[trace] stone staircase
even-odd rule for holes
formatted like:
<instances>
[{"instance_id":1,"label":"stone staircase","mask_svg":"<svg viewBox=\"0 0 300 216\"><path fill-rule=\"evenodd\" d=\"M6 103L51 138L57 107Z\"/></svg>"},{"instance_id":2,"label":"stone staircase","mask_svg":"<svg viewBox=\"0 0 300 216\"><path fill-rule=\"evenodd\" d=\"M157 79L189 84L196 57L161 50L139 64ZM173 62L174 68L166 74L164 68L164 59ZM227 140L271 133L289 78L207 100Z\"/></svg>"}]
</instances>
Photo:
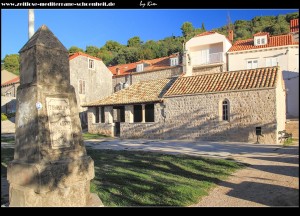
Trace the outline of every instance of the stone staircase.
<instances>
[{"instance_id":1,"label":"stone staircase","mask_svg":"<svg viewBox=\"0 0 300 216\"><path fill-rule=\"evenodd\" d=\"M294 138L299 139L299 119L287 119L286 123L285 128L287 132L288 133L292 133L293 137Z\"/></svg>"}]
</instances>

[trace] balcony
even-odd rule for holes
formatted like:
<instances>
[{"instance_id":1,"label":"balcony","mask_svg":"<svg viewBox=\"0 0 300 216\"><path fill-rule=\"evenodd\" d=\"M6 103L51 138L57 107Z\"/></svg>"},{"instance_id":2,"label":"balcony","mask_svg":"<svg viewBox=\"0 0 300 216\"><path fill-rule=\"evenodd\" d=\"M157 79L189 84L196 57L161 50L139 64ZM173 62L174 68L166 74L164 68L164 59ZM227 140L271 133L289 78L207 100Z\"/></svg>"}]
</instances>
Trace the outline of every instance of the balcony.
<instances>
[{"instance_id":1,"label":"balcony","mask_svg":"<svg viewBox=\"0 0 300 216\"><path fill-rule=\"evenodd\" d=\"M220 53L213 53L204 55L202 54L193 56L192 60L192 64L194 67L206 65L212 64L223 63L223 59L224 53L222 52L218 52Z\"/></svg>"}]
</instances>

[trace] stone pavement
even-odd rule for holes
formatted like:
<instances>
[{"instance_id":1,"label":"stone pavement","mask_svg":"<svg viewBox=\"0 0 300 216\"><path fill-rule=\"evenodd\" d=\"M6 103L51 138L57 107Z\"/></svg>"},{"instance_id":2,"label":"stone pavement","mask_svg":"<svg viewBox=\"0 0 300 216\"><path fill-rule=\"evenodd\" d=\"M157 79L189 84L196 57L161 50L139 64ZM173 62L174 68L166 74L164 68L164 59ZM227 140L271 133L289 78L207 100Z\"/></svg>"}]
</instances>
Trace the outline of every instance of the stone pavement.
<instances>
[{"instance_id":1,"label":"stone pavement","mask_svg":"<svg viewBox=\"0 0 300 216\"><path fill-rule=\"evenodd\" d=\"M291 146L285 147L281 145L273 145L225 142L223 143L217 142L170 140L156 140L136 139L129 140L113 138L103 138L105 139L89 140L85 140L86 147L92 149L107 149L118 150L141 151L149 151L173 154L187 154L191 155L224 158L230 158L248 164L246 168L233 173L227 180L223 181L198 203L192 206L299 206L299 143L295 143ZM2 148L9 147L13 147L13 144L1 143Z\"/></svg>"}]
</instances>

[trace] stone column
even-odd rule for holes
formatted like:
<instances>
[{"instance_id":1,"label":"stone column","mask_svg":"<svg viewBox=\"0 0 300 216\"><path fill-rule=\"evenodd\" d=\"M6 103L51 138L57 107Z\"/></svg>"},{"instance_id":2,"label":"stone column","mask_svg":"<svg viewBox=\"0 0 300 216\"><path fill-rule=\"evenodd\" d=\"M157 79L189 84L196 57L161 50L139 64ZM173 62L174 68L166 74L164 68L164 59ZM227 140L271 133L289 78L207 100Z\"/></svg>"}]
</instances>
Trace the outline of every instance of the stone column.
<instances>
[{"instance_id":1,"label":"stone column","mask_svg":"<svg viewBox=\"0 0 300 216\"><path fill-rule=\"evenodd\" d=\"M145 104L142 104L142 123L145 123Z\"/></svg>"},{"instance_id":2,"label":"stone column","mask_svg":"<svg viewBox=\"0 0 300 216\"><path fill-rule=\"evenodd\" d=\"M113 107L111 106L106 106L104 107L105 117L105 123L113 123Z\"/></svg>"},{"instance_id":3,"label":"stone column","mask_svg":"<svg viewBox=\"0 0 300 216\"><path fill-rule=\"evenodd\" d=\"M94 161L87 155L83 140L74 87L70 85L70 76L68 51L47 27L43 24L24 46L20 51L20 85L17 90L16 131L16 138L14 156L14 160L9 163L7 170L7 177L10 184L9 193L10 206L103 206L97 195L90 193L90 180L94 178Z\"/></svg>"},{"instance_id":4,"label":"stone column","mask_svg":"<svg viewBox=\"0 0 300 216\"><path fill-rule=\"evenodd\" d=\"M132 109L134 109L133 105L126 105L125 108L125 122L128 123L133 123L133 114L134 110Z\"/></svg>"}]
</instances>

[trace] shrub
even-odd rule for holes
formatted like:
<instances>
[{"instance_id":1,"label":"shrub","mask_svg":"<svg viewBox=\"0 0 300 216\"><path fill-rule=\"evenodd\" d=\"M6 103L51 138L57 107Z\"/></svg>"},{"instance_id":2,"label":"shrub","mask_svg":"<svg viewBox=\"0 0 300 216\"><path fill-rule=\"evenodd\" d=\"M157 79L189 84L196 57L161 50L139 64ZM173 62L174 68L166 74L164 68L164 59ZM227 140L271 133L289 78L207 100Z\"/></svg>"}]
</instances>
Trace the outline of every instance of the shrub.
<instances>
[{"instance_id":1,"label":"shrub","mask_svg":"<svg viewBox=\"0 0 300 216\"><path fill-rule=\"evenodd\" d=\"M7 114L1 113L1 121L9 120L7 119L9 118L5 115Z\"/></svg>"}]
</instances>

